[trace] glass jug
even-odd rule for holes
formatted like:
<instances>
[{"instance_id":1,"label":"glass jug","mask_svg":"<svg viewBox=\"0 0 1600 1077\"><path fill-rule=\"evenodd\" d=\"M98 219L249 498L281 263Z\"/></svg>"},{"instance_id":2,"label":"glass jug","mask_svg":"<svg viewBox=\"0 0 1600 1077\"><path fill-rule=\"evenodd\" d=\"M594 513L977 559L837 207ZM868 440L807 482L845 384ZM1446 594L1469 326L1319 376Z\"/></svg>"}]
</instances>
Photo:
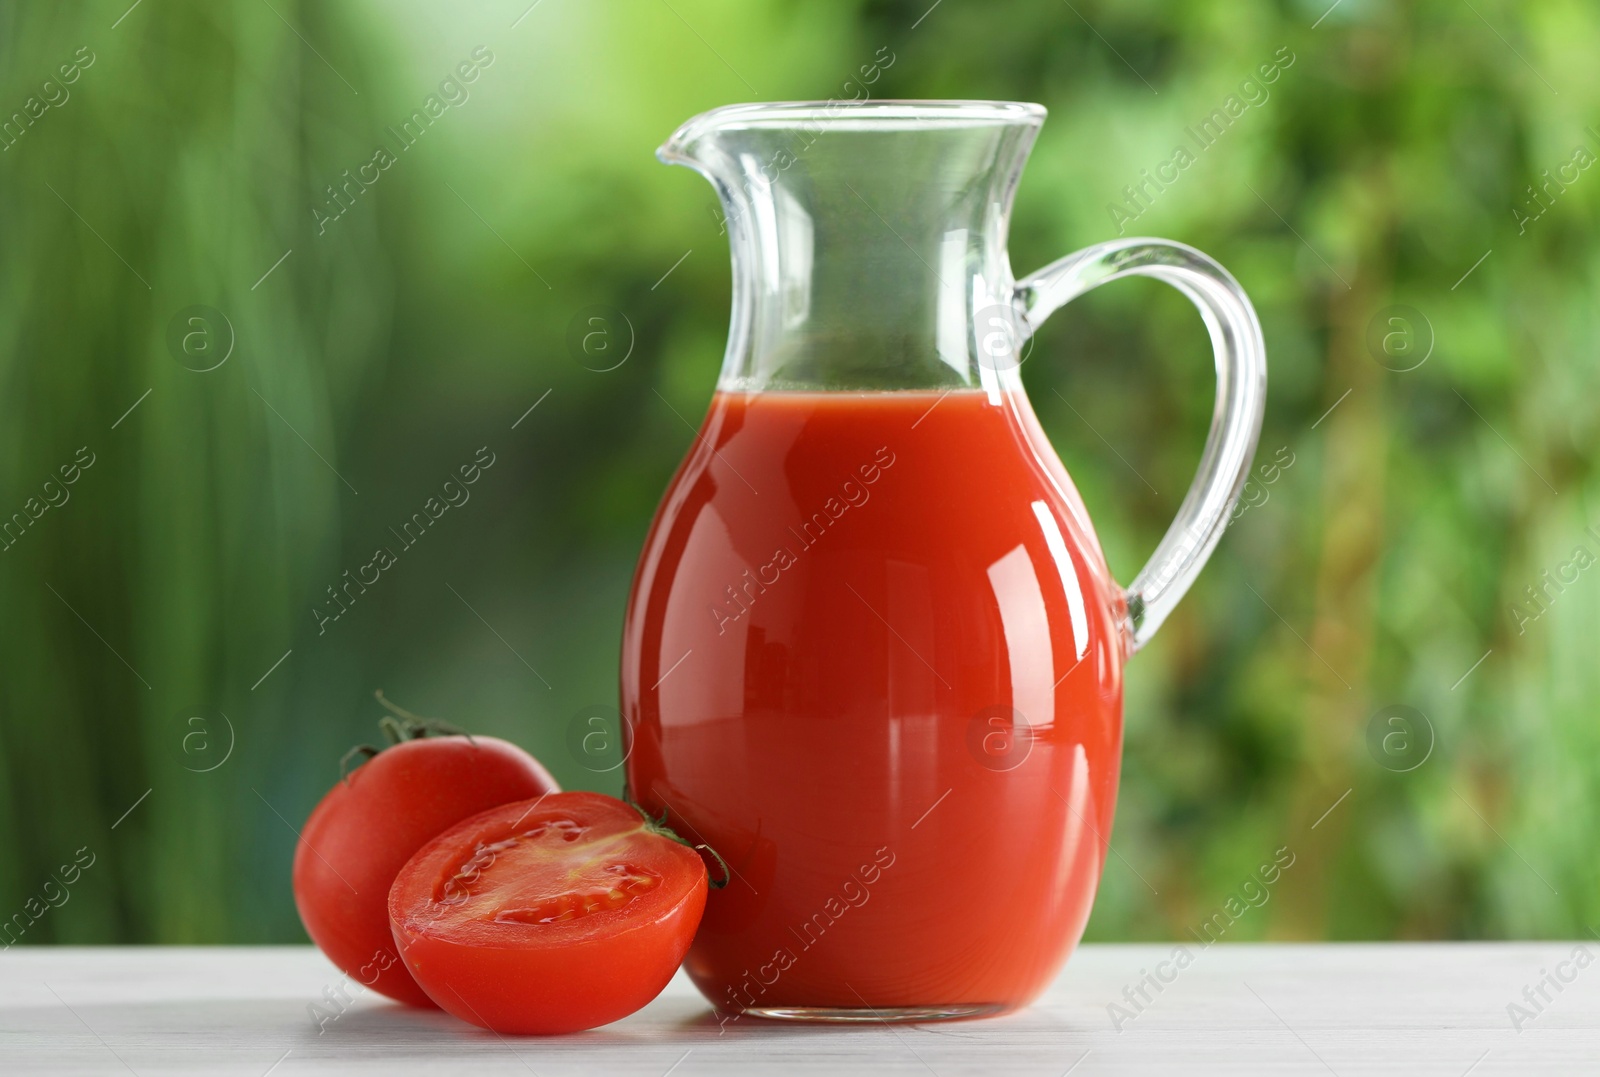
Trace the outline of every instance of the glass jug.
<instances>
[{"instance_id":1,"label":"glass jug","mask_svg":"<svg viewBox=\"0 0 1600 1077\"><path fill-rule=\"evenodd\" d=\"M699 988L723 1014L818 1020L924 1020L998 1013L1024 1005L1046 988L1082 935L1108 847L1121 757L1122 664L1161 624L1217 543L1255 452L1265 394L1265 351L1254 309L1229 273L1197 250L1165 240L1127 238L1094 245L1014 282L1006 246L1012 195L1046 110L1017 102L884 102L853 105L817 102L728 106L689 120L657 153L662 161L696 168L718 190L732 251L733 309L724 366L704 424L661 502L641 556L627 612L621 678L629 789L641 806L727 859L729 885L713 893L685 967ZM1125 591L1112 580L1084 505L1036 420L1017 371L1032 328L1075 295L1128 274L1153 277L1179 288L1199 309L1214 345L1219 395L1197 478L1154 556Z\"/></svg>"}]
</instances>

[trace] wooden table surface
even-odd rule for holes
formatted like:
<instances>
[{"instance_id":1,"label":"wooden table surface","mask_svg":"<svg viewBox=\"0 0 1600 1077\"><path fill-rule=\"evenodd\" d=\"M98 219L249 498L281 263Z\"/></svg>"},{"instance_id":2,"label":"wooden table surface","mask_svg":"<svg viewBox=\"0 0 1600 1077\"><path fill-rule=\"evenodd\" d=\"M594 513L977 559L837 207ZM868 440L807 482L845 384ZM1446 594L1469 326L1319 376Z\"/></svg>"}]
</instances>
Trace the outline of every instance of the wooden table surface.
<instances>
[{"instance_id":1,"label":"wooden table surface","mask_svg":"<svg viewBox=\"0 0 1600 1077\"><path fill-rule=\"evenodd\" d=\"M803 1026L743 1019L722 1025L681 974L654 1003L622 1022L585 1034L552 1039L504 1039L435 1013L407 1010L356 988L346 1010L319 1029L310 1012L341 979L336 970L311 948L15 948L0 954L0 1074L190 1074L289 1077L324 1073L522 1075L614 1074L647 1077L754 1074L1061 1075L1142 1074L1436 1074L1444 1076L1600 1072L1600 943L1187 946L1187 967L1177 970L1171 945L1085 945L1049 993L1027 1012L997 1019L925 1025ZM1145 979L1146 1004L1137 991L1143 969L1171 977L1157 993Z\"/></svg>"}]
</instances>

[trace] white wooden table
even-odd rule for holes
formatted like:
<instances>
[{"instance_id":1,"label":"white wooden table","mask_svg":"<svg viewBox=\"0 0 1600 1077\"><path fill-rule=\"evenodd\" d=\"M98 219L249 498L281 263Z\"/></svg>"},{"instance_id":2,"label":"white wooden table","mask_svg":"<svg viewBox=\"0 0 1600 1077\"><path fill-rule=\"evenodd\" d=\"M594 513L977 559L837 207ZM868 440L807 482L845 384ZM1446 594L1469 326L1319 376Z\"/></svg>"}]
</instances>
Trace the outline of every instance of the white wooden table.
<instances>
[{"instance_id":1,"label":"white wooden table","mask_svg":"<svg viewBox=\"0 0 1600 1077\"><path fill-rule=\"evenodd\" d=\"M1123 991L1172 955L1172 945L1102 945L1082 947L1048 995L1027 1012L1005 1018L934 1025L799 1026L744 1019L722 1026L683 976L638 1015L600 1030L564 1038L507 1040L434 1013L410 1011L358 990L345 1012L320 1031L308 1012L341 977L310 948L15 948L0 954L0 1074L187 1074L298 1077L309 1074L636 1075L643 1077L766 1074L1000 1074L1089 1077L1102 1074L1469 1074L1600 1073L1600 960L1580 969L1569 962L1577 945L1599 960L1600 943L1189 946L1193 962L1159 992L1117 1031L1109 1004L1136 1013ZM1513 1027L1513 1002L1532 1015Z\"/></svg>"}]
</instances>

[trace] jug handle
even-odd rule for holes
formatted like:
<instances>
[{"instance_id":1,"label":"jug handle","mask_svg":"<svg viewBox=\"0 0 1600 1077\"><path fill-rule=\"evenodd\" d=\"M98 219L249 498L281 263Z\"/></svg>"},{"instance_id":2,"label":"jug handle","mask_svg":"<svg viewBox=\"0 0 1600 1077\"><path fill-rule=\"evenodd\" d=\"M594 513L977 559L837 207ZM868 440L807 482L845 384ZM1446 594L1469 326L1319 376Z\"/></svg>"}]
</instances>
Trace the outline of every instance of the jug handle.
<instances>
[{"instance_id":1,"label":"jug handle","mask_svg":"<svg viewBox=\"0 0 1600 1077\"><path fill-rule=\"evenodd\" d=\"M1152 277L1178 288L1198 309L1213 341L1218 389L1212 422L1196 476L1173 522L1150 559L1125 590L1128 653L1139 650L1157 630L1193 582L1225 531L1229 515L1249 474L1261 427L1266 389L1265 345L1255 310L1234 278L1217 262L1188 245L1155 238L1126 238L1093 245L1061 259L1016 283L1015 299L1023 315L1022 334L1029 335L1045 318L1072 299L1110 281L1133 275Z\"/></svg>"}]
</instances>

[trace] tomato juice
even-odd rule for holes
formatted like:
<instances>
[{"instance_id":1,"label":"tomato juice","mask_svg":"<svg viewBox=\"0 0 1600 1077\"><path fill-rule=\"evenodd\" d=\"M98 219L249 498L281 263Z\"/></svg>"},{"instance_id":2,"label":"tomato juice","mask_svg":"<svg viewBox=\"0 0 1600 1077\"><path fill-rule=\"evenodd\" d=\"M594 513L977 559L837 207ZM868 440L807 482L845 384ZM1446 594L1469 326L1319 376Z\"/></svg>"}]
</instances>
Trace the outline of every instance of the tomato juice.
<instances>
[{"instance_id":1,"label":"tomato juice","mask_svg":"<svg viewBox=\"0 0 1600 1077\"><path fill-rule=\"evenodd\" d=\"M1109 840L1119 770L1123 608L1080 500L1021 392L720 392L659 510L641 558L625 626L622 695L630 742L627 769L633 797L687 837L713 846L731 865L730 885L711 894L686 969L714 1005L730 1013L993 1013L1026 1004L1046 987L1083 933Z\"/></svg>"}]
</instances>

